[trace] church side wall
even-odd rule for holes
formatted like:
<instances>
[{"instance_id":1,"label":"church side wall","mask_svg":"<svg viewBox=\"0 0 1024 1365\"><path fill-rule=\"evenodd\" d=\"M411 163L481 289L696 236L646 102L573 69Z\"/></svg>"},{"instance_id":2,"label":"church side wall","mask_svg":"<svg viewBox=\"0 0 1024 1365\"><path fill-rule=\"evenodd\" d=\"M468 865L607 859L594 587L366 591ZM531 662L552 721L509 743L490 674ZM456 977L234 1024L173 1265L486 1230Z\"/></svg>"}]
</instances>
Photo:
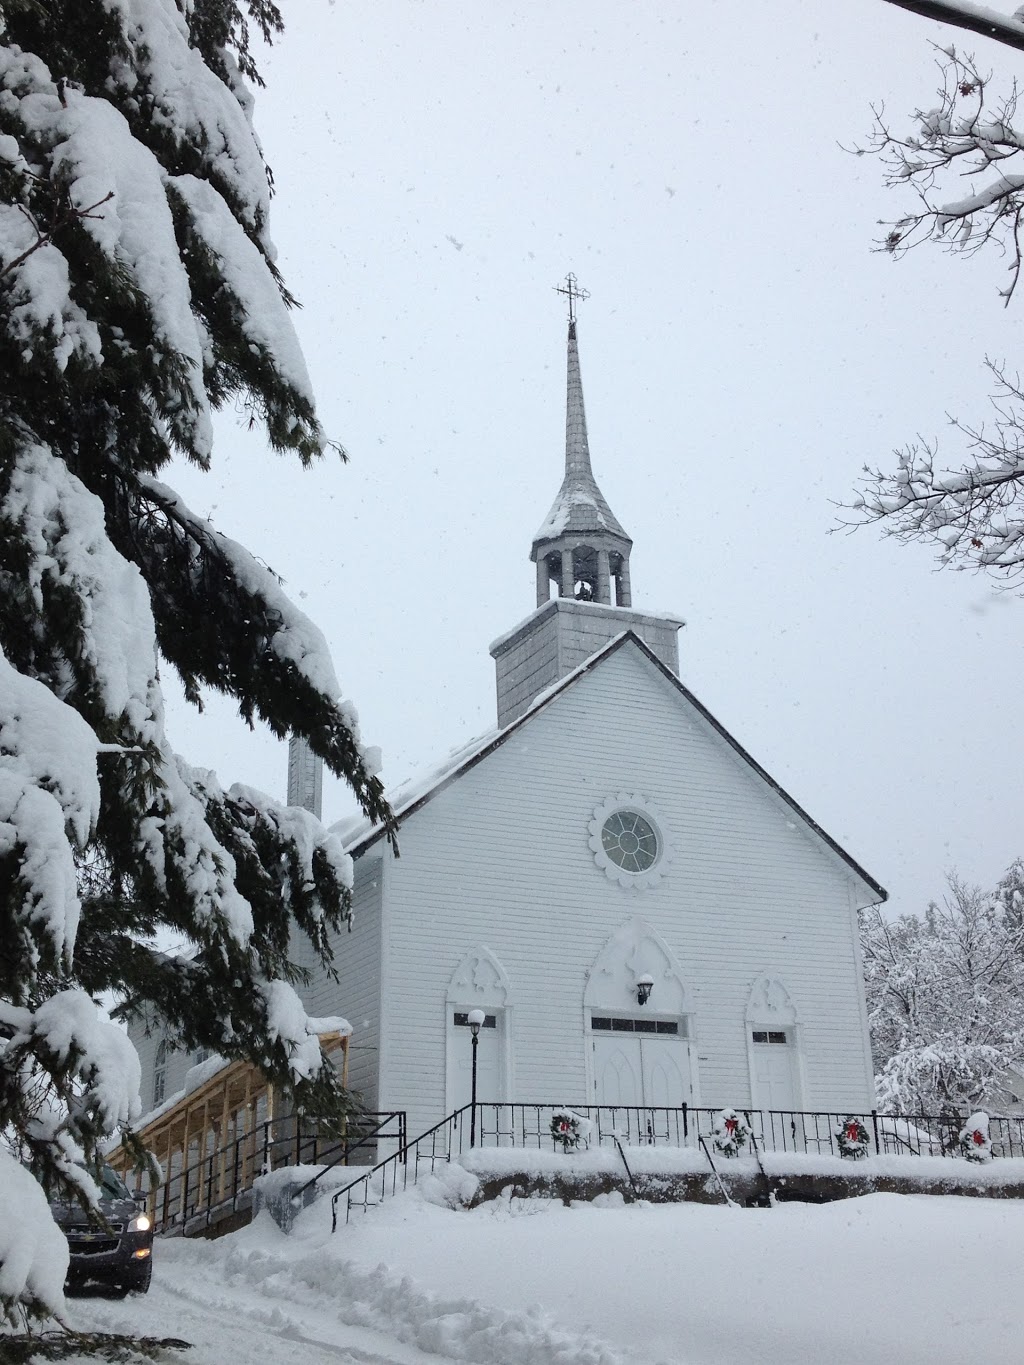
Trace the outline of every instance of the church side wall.
<instances>
[{"instance_id":1,"label":"church side wall","mask_svg":"<svg viewBox=\"0 0 1024 1365\"><path fill-rule=\"evenodd\" d=\"M359 1094L368 1109L377 1109L377 1082L380 1028L382 861L375 851L355 861L352 930L338 935L334 943L335 961L339 981L333 982L317 964L310 948L294 949L296 960L313 972L313 980L309 986L297 988L309 1012L315 1018L339 1014L348 1020L354 1030L349 1045L348 1083L350 1089Z\"/></svg>"},{"instance_id":2,"label":"church side wall","mask_svg":"<svg viewBox=\"0 0 1024 1365\"><path fill-rule=\"evenodd\" d=\"M155 1093L154 1089L157 1051L160 1044L167 1036L166 1027L161 1017L154 1014L134 1020L129 1024L128 1034L139 1055L141 1071L141 1081L140 1092L143 1117L155 1107ZM198 1053L172 1047L168 1044L165 1055L163 1095L166 1099L184 1088L186 1075L198 1062Z\"/></svg>"},{"instance_id":3,"label":"church side wall","mask_svg":"<svg viewBox=\"0 0 1024 1365\"><path fill-rule=\"evenodd\" d=\"M410 1132L441 1118L445 1106L446 988L459 961L475 945L490 948L508 973L512 1069L507 1097L522 1101L584 1103L593 1098L592 1040L583 1023L586 974L609 937L631 916L640 915L667 943L680 962L692 1009L699 1090L693 1102L717 1106L751 1103L745 1010L753 983L764 972L780 979L798 1010L806 1109L869 1107L873 1087L864 1031L848 872L633 646L626 645L539 712L492 754L431 800L401 827L402 858L389 862L385 1026L388 1063L380 1103L410 1109ZM597 806L619 792L639 793L655 807L674 854L665 877L646 891L617 886L595 863L587 828Z\"/></svg>"}]
</instances>

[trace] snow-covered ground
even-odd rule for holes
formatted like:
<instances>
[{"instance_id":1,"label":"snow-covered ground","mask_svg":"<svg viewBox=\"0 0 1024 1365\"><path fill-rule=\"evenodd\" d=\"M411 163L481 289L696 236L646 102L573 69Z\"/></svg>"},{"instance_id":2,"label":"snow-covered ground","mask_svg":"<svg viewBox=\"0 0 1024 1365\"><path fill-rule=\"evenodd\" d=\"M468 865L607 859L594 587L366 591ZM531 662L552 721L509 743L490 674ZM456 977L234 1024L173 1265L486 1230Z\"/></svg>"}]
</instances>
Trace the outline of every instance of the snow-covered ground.
<instances>
[{"instance_id":1,"label":"snow-covered ground","mask_svg":"<svg viewBox=\"0 0 1024 1365\"><path fill-rule=\"evenodd\" d=\"M338 1365L420 1365L441 1360L498 1365L819 1365L822 1360L854 1359L860 1365L935 1365L935 1361L1019 1360L1024 1203L974 1198L876 1195L818 1206L788 1204L764 1211L693 1205L624 1205L617 1198L569 1208L544 1200L502 1201L465 1213L429 1201L441 1192L429 1186L397 1197L330 1237L327 1205L313 1206L286 1238L264 1213L251 1228L215 1242L171 1241L158 1244L153 1287L147 1298L70 1300L72 1322L82 1328L184 1338L195 1346L180 1356L184 1365Z\"/></svg>"}]
</instances>

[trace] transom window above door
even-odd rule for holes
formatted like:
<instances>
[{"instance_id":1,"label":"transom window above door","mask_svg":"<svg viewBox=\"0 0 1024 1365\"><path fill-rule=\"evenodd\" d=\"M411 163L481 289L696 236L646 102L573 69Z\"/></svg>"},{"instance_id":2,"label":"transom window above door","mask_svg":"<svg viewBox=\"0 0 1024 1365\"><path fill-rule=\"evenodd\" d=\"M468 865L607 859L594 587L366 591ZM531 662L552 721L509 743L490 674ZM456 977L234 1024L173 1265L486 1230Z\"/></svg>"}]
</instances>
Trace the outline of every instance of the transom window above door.
<instances>
[{"instance_id":1,"label":"transom window above door","mask_svg":"<svg viewBox=\"0 0 1024 1365\"><path fill-rule=\"evenodd\" d=\"M686 1021L645 1019L600 1015L592 1015L591 1020L591 1028L596 1031L686 1036Z\"/></svg>"},{"instance_id":2,"label":"transom window above door","mask_svg":"<svg viewBox=\"0 0 1024 1365\"><path fill-rule=\"evenodd\" d=\"M777 1044L786 1045L789 1040L786 1031L752 1030L752 1039L754 1043L769 1044Z\"/></svg>"},{"instance_id":3,"label":"transom window above door","mask_svg":"<svg viewBox=\"0 0 1024 1365\"><path fill-rule=\"evenodd\" d=\"M468 1012L461 1012L455 1011L453 1017L453 1021L456 1026L470 1027L469 1023ZM496 1015L486 1013L482 1027L492 1029L496 1029Z\"/></svg>"}]
</instances>

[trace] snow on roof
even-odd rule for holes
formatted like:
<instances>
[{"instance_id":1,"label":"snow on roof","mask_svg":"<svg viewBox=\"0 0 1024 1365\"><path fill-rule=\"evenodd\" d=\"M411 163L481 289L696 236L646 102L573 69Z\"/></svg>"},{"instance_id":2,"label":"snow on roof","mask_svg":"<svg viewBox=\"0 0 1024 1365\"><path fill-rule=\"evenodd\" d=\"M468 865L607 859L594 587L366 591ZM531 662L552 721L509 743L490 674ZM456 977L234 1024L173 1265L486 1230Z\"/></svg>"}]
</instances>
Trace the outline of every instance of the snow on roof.
<instances>
[{"instance_id":1,"label":"snow on roof","mask_svg":"<svg viewBox=\"0 0 1024 1365\"><path fill-rule=\"evenodd\" d=\"M577 477L567 476L545 520L534 537L534 542L556 539L565 532L579 532L603 530L629 540L594 481L581 482Z\"/></svg>"},{"instance_id":2,"label":"snow on roof","mask_svg":"<svg viewBox=\"0 0 1024 1365\"><path fill-rule=\"evenodd\" d=\"M636 646L678 691L710 726L792 811L862 882L879 901L888 900L888 892L819 825L744 748L632 630L625 630L536 696L527 709L503 729L495 729L450 752L442 762L416 775L386 795L398 824L493 750L554 698L628 642ZM340 821L330 828L342 841L349 854L357 858L384 834L383 826L362 818Z\"/></svg>"}]
</instances>

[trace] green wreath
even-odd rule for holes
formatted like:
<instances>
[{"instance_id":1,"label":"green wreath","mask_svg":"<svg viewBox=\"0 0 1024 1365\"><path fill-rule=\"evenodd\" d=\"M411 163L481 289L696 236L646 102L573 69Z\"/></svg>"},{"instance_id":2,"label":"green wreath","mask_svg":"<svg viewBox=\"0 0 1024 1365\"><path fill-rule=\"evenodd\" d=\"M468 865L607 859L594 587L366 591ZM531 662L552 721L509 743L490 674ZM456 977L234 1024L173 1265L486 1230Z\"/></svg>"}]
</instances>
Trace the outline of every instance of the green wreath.
<instances>
[{"instance_id":1,"label":"green wreath","mask_svg":"<svg viewBox=\"0 0 1024 1365\"><path fill-rule=\"evenodd\" d=\"M869 1152L871 1141L867 1128L857 1116L850 1115L846 1117L835 1131L836 1142L841 1156L850 1159L859 1159L865 1157Z\"/></svg>"},{"instance_id":2,"label":"green wreath","mask_svg":"<svg viewBox=\"0 0 1024 1365\"><path fill-rule=\"evenodd\" d=\"M552 1116L550 1123L550 1131L553 1141L562 1145L563 1151L567 1152L571 1148L578 1148L580 1144L580 1122L578 1116L570 1111L556 1111Z\"/></svg>"},{"instance_id":3,"label":"green wreath","mask_svg":"<svg viewBox=\"0 0 1024 1365\"><path fill-rule=\"evenodd\" d=\"M977 1163L986 1163L992 1159L992 1146L989 1131L989 1115L983 1111L978 1111L969 1117L964 1128L959 1135L959 1142L961 1153L967 1160Z\"/></svg>"},{"instance_id":4,"label":"green wreath","mask_svg":"<svg viewBox=\"0 0 1024 1365\"><path fill-rule=\"evenodd\" d=\"M722 1156L737 1157L751 1136L751 1130L747 1123L737 1113L734 1109L728 1108L721 1111L716 1120L712 1133L713 1145Z\"/></svg>"}]
</instances>

